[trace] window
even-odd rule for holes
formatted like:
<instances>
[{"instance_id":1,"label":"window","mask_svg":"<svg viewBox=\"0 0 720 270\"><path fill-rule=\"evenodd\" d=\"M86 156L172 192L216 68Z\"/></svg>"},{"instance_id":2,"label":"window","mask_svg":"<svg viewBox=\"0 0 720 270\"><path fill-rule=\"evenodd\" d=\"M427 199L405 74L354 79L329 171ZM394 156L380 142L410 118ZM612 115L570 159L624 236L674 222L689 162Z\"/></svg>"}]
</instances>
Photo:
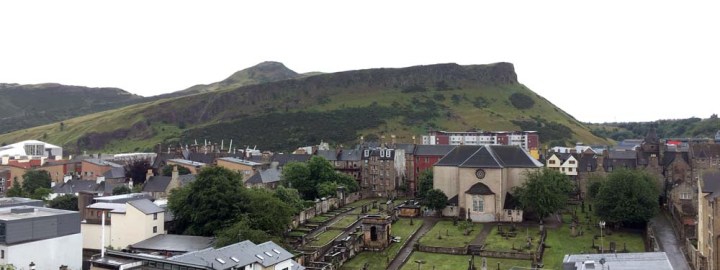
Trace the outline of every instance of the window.
<instances>
[{"instance_id":1,"label":"window","mask_svg":"<svg viewBox=\"0 0 720 270\"><path fill-rule=\"evenodd\" d=\"M429 163L429 157L425 157L424 160L425 163Z\"/></svg>"},{"instance_id":2,"label":"window","mask_svg":"<svg viewBox=\"0 0 720 270\"><path fill-rule=\"evenodd\" d=\"M473 196L473 211L476 212L484 212L484 200L482 196Z\"/></svg>"},{"instance_id":3,"label":"window","mask_svg":"<svg viewBox=\"0 0 720 270\"><path fill-rule=\"evenodd\" d=\"M153 226L153 233L157 233L157 226Z\"/></svg>"},{"instance_id":4,"label":"window","mask_svg":"<svg viewBox=\"0 0 720 270\"><path fill-rule=\"evenodd\" d=\"M157 220L157 213L154 213L153 216L153 220Z\"/></svg>"},{"instance_id":5,"label":"window","mask_svg":"<svg viewBox=\"0 0 720 270\"><path fill-rule=\"evenodd\" d=\"M571 172L573 171L573 168L568 168L568 171Z\"/></svg>"},{"instance_id":6,"label":"window","mask_svg":"<svg viewBox=\"0 0 720 270\"><path fill-rule=\"evenodd\" d=\"M574 160L570 160L569 163L570 164L575 164L575 161Z\"/></svg>"},{"instance_id":7,"label":"window","mask_svg":"<svg viewBox=\"0 0 720 270\"><path fill-rule=\"evenodd\" d=\"M691 193L687 192L684 192L680 194L680 199L688 200L692 199Z\"/></svg>"}]
</instances>

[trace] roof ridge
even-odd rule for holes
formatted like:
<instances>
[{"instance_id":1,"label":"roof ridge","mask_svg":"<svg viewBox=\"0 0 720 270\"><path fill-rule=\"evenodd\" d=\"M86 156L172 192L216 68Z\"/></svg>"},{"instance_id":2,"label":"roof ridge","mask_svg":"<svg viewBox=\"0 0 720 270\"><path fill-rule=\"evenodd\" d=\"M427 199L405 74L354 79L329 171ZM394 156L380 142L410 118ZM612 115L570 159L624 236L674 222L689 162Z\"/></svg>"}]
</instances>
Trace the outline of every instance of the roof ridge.
<instances>
[{"instance_id":1,"label":"roof ridge","mask_svg":"<svg viewBox=\"0 0 720 270\"><path fill-rule=\"evenodd\" d=\"M505 162L498 156L496 154L493 148L493 145L489 145L492 146L487 148L489 148L488 151L493 158L498 164L501 168L504 168L505 166Z\"/></svg>"},{"instance_id":2,"label":"roof ridge","mask_svg":"<svg viewBox=\"0 0 720 270\"><path fill-rule=\"evenodd\" d=\"M472 153L473 154L468 155L468 157L456 166L460 167L464 166L466 162L474 156L482 149L485 147L483 146L482 146Z\"/></svg>"}]
</instances>

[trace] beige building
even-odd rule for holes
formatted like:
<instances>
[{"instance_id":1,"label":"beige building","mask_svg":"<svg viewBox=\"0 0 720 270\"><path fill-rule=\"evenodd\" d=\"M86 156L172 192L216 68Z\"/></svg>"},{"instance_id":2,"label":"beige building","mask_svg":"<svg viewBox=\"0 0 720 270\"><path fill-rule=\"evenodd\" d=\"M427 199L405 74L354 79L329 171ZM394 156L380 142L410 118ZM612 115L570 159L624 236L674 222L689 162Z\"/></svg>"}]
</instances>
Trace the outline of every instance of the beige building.
<instances>
[{"instance_id":1,"label":"beige building","mask_svg":"<svg viewBox=\"0 0 720 270\"><path fill-rule=\"evenodd\" d=\"M105 215L105 247L111 246L115 249L121 248L125 248L129 245L142 241L157 235L165 233L164 222L164 210L156 205L148 199L130 201L126 203L105 203L101 202L90 205L85 209L86 219L82 222L81 227L83 238L83 249L101 250L102 216Z\"/></svg>"},{"instance_id":2,"label":"beige building","mask_svg":"<svg viewBox=\"0 0 720 270\"><path fill-rule=\"evenodd\" d=\"M252 176L261 168L263 164L247 160L237 158L229 157L224 158L220 158L216 160L217 166L223 167L230 170L240 172L243 177L243 181L247 181Z\"/></svg>"},{"instance_id":3,"label":"beige building","mask_svg":"<svg viewBox=\"0 0 720 270\"><path fill-rule=\"evenodd\" d=\"M700 178L699 189L698 217L697 230L697 254L694 258L690 253L691 261L695 262L696 269L715 270L720 269L720 221L715 221L714 218L720 216L720 172L716 171L711 172L705 171Z\"/></svg>"},{"instance_id":4,"label":"beige building","mask_svg":"<svg viewBox=\"0 0 720 270\"><path fill-rule=\"evenodd\" d=\"M510 192L513 187L520 186L525 180L524 173L533 170L538 170L544 166L518 146L488 145L484 146L459 146L437 162L433 168L434 176L434 188L442 190L448 197L451 204L443 211L443 215L456 216L463 218L469 218L476 222L490 222L503 221L518 222L522 221L522 211L511 205Z\"/></svg>"},{"instance_id":5,"label":"beige building","mask_svg":"<svg viewBox=\"0 0 720 270\"><path fill-rule=\"evenodd\" d=\"M547 168L558 171L566 175L573 177L578 175L578 159L574 155L570 154L557 153L553 153L546 161Z\"/></svg>"}]
</instances>

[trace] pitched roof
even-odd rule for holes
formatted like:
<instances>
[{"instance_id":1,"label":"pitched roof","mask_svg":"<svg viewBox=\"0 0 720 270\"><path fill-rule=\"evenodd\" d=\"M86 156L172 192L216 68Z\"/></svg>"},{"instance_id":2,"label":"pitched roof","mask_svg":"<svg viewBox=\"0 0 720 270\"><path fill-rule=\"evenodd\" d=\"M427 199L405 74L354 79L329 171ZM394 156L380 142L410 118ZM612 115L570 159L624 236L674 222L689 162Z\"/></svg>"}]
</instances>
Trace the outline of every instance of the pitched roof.
<instances>
[{"instance_id":1,"label":"pitched roof","mask_svg":"<svg viewBox=\"0 0 720 270\"><path fill-rule=\"evenodd\" d=\"M544 166L540 162L536 160L521 148L517 146L497 145L488 145L488 148L493 152L495 157L499 160L500 164L504 167L511 167L534 168Z\"/></svg>"},{"instance_id":2,"label":"pitched roof","mask_svg":"<svg viewBox=\"0 0 720 270\"><path fill-rule=\"evenodd\" d=\"M459 166L468 159L471 155L479 150L483 146L476 146L462 145L458 146L447 154L434 165L439 166Z\"/></svg>"},{"instance_id":3,"label":"pitched roof","mask_svg":"<svg viewBox=\"0 0 720 270\"><path fill-rule=\"evenodd\" d=\"M167 187L171 181L171 177L169 176L153 176L144 183L142 191L145 192L165 192Z\"/></svg>"},{"instance_id":4,"label":"pitched roof","mask_svg":"<svg viewBox=\"0 0 720 270\"><path fill-rule=\"evenodd\" d=\"M127 202L127 203L147 215L157 213L164 212L164 209L161 208L147 199L143 199L139 200L136 200Z\"/></svg>"},{"instance_id":5,"label":"pitched roof","mask_svg":"<svg viewBox=\"0 0 720 270\"><path fill-rule=\"evenodd\" d=\"M196 251L208 248L212 246L216 238L210 237L184 235L160 234L134 244L130 245L130 248L135 249L155 250L164 251L172 251L187 252Z\"/></svg>"},{"instance_id":6,"label":"pitched roof","mask_svg":"<svg viewBox=\"0 0 720 270\"><path fill-rule=\"evenodd\" d=\"M203 153L194 152L190 152L187 158L187 160L208 164L210 164L214 163L216 156L212 153L205 154Z\"/></svg>"},{"instance_id":7,"label":"pitched roof","mask_svg":"<svg viewBox=\"0 0 720 270\"><path fill-rule=\"evenodd\" d=\"M260 163L248 160L236 158L234 157L225 157L223 158L219 158L219 160L221 160L234 163L250 166L258 166L263 165Z\"/></svg>"},{"instance_id":8,"label":"pitched roof","mask_svg":"<svg viewBox=\"0 0 720 270\"><path fill-rule=\"evenodd\" d=\"M266 170L261 170L256 173L247 180L246 183L253 184L266 184L280 181L281 179L281 171L276 168L270 168Z\"/></svg>"},{"instance_id":9,"label":"pitched roof","mask_svg":"<svg viewBox=\"0 0 720 270\"><path fill-rule=\"evenodd\" d=\"M448 199L447 205L448 204L449 205L453 205L457 206L459 202L459 198L458 195L453 196L452 198Z\"/></svg>"},{"instance_id":10,"label":"pitched roof","mask_svg":"<svg viewBox=\"0 0 720 270\"><path fill-rule=\"evenodd\" d=\"M414 144L395 144L395 148L397 149L401 149L405 150L405 153L414 153L415 149L416 149L416 145Z\"/></svg>"},{"instance_id":11,"label":"pitched roof","mask_svg":"<svg viewBox=\"0 0 720 270\"><path fill-rule=\"evenodd\" d=\"M312 156L313 155L303 154L276 154L272 156L272 161L277 162L279 166L283 166L290 162L307 162Z\"/></svg>"},{"instance_id":12,"label":"pitched roof","mask_svg":"<svg viewBox=\"0 0 720 270\"><path fill-rule=\"evenodd\" d=\"M478 182L472 186L465 192L466 194L477 195L491 195L495 194L488 186L480 182Z\"/></svg>"},{"instance_id":13,"label":"pitched roof","mask_svg":"<svg viewBox=\"0 0 720 270\"><path fill-rule=\"evenodd\" d=\"M126 177L124 168L122 167L112 167L111 169L106 172L103 176L106 178L111 179L117 179L124 178Z\"/></svg>"},{"instance_id":14,"label":"pitched roof","mask_svg":"<svg viewBox=\"0 0 720 270\"><path fill-rule=\"evenodd\" d=\"M637 152L632 150L620 151L612 150L608 152L608 158L611 159L637 159Z\"/></svg>"},{"instance_id":15,"label":"pitched roof","mask_svg":"<svg viewBox=\"0 0 720 270\"><path fill-rule=\"evenodd\" d=\"M699 158L703 159L710 158L720 158L720 144L693 144L691 145L691 149L694 158Z\"/></svg>"},{"instance_id":16,"label":"pitched roof","mask_svg":"<svg viewBox=\"0 0 720 270\"><path fill-rule=\"evenodd\" d=\"M94 200L95 202L116 203L123 203L134 200L146 199L150 199L152 198L149 194L141 193L129 193L131 194L126 194L109 196L95 197Z\"/></svg>"},{"instance_id":17,"label":"pitched roof","mask_svg":"<svg viewBox=\"0 0 720 270\"><path fill-rule=\"evenodd\" d=\"M458 146L452 145L417 145L416 149L415 150L414 155L419 156L444 156L446 155L457 147Z\"/></svg>"},{"instance_id":18,"label":"pitched roof","mask_svg":"<svg viewBox=\"0 0 720 270\"><path fill-rule=\"evenodd\" d=\"M98 184L94 181L86 180L70 180L64 183L55 185L52 189L52 193L63 194L72 194L77 193L83 191L96 192L98 188Z\"/></svg>"},{"instance_id":19,"label":"pitched roof","mask_svg":"<svg viewBox=\"0 0 720 270\"><path fill-rule=\"evenodd\" d=\"M716 197L720 195L720 172L714 171L716 172L707 171L702 174L703 185L702 188L702 192L705 193L711 193L716 196Z\"/></svg>"},{"instance_id":20,"label":"pitched roof","mask_svg":"<svg viewBox=\"0 0 720 270\"><path fill-rule=\"evenodd\" d=\"M97 202L87 206L87 208L92 209L98 209L111 210L111 213L125 213L127 205L123 203L113 203Z\"/></svg>"},{"instance_id":21,"label":"pitched roof","mask_svg":"<svg viewBox=\"0 0 720 270\"><path fill-rule=\"evenodd\" d=\"M211 248L187 253L169 258L170 260L198 265L210 266L214 269L228 269L232 267L244 266L253 263L259 263L265 268L290 259L294 256L289 252L271 241L258 245L246 240L245 241L217 249ZM296 264L293 260L291 269L296 269Z\"/></svg>"},{"instance_id":22,"label":"pitched roof","mask_svg":"<svg viewBox=\"0 0 720 270\"><path fill-rule=\"evenodd\" d=\"M482 147L463 162L460 167L487 168L501 168L503 167L500 163L498 159L491 153L488 147Z\"/></svg>"},{"instance_id":23,"label":"pitched roof","mask_svg":"<svg viewBox=\"0 0 720 270\"><path fill-rule=\"evenodd\" d=\"M338 160L338 153L335 151L337 150L317 150L316 155L321 157L329 161L334 161Z\"/></svg>"},{"instance_id":24,"label":"pitched roof","mask_svg":"<svg viewBox=\"0 0 720 270\"><path fill-rule=\"evenodd\" d=\"M342 161L360 161L362 157L362 152L361 150L353 149L343 149L339 159Z\"/></svg>"},{"instance_id":25,"label":"pitched roof","mask_svg":"<svg viewBox=\"0 0 720 270\"><path fill-rule=\"evenodd\" d=\"M669 151L665 151L663 156L662 165L667 166L668 166L676 160L676 158L680 158L679 162L680 161L684 161L685 163L689 163L689 157L688 152Z\"/></svg>"}]
</instances>

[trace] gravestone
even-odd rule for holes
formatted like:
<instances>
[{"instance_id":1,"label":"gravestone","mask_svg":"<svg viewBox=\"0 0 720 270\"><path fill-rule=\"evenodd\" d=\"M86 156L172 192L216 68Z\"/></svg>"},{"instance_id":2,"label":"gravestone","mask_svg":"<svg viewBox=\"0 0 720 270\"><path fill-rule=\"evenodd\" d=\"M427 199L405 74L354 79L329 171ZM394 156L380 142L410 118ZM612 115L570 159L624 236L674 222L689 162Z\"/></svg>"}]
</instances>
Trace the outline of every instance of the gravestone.
<instances>
[{"instance_id":1,"label":"gravestone","mask_svg":"<svg viewBox=\"0 0 720 270\"><path fill-rule=\"evenodd\" d=\"M609 246L609 250L614 253L615 251L616 253L616 242L612 241L611 241Z\"/></svg>"}]
</instances>

